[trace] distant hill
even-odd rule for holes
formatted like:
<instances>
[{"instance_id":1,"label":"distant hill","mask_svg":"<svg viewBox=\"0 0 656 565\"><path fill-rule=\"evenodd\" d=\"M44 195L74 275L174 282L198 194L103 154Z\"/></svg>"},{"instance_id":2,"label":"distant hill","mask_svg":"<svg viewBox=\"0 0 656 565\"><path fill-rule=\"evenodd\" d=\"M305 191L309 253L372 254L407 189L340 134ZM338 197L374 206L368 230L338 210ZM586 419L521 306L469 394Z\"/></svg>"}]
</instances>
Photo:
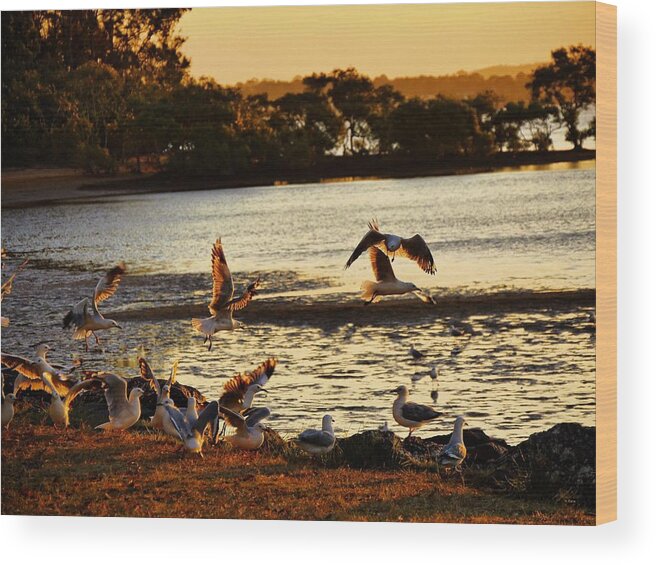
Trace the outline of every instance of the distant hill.
<instances>
[{"instance_id":1,"label":"distant hill","mask_svg":"<svg viewBox=\"0 0 656 565\"><path fill-rule=\"evenodd\" d=\"M493 90L499 97L501 102L524 100L528 102L529 94L525 86L531 71L541 63L519 65L500 65L488 67L471 72L460 71L454 74L438 76L425 75L410 77L399 77L391 79L384 75L373 78L374 85L390 84L406 97L431 98L438 94L458 99L471 98L487 90ZM289 81L262 79L254 79L234 85L246 95L267 94L270 99L276 99L288 93L299 93L303 91L302 77L298 76Z\"/></svg>"}]
</instances>

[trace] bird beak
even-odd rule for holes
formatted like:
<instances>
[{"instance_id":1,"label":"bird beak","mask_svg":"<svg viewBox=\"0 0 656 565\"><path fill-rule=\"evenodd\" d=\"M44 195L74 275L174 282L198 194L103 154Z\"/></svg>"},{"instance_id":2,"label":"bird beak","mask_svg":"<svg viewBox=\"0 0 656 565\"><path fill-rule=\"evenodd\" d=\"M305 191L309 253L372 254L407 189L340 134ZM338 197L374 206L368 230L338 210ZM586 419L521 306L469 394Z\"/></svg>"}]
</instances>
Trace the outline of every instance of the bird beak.
<instances>
[{"instance_id":1,"label":"bird beak","mask_svg":"<svg viewBox=\"0 0 656 565\"><path fill-rule=\"evenodd\" d=\"M122 326L118 324L116 324L116 327L120 329L122 329Z\"/></svg>"}]
</instances>

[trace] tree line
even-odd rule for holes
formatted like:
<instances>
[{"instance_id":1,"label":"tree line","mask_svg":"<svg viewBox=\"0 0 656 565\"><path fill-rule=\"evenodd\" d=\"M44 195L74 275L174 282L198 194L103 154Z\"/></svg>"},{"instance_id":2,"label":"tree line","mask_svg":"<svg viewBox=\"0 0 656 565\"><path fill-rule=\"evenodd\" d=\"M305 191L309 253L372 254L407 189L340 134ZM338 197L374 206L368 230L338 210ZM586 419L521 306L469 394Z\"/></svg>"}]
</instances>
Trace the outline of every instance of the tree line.
<instances>
[{"instance_id":1,"label":"tree line","mask_svg":"<svg viewBox=\"0 0 656 565\"><path fill-rule=\"evenodd\" d=\"M575 46L554 50L551 63L537 68L526 83L532 100L502 103L490 89L463 100L440 95L431 98L405 97L390 84L377 84L352 67L302 77L303 90L270 99L266 94L248 95L207 78L195 79L189 75L190 62L180 51L184 41L176 27L186 9L144 9L2 12L2 166L59 165L74 166L97 172L110 172L121 168L163 170L187 174L233 175L262 170L305 170L326 158L392 155L430 162L449 157L487 156L499 151L550 150L554 130L563 126L574 149L580 149L586 137L594 136L594 124L581 124L581 113L595 101L595 51L589 47Z\"/></svg>"}]
</instances>

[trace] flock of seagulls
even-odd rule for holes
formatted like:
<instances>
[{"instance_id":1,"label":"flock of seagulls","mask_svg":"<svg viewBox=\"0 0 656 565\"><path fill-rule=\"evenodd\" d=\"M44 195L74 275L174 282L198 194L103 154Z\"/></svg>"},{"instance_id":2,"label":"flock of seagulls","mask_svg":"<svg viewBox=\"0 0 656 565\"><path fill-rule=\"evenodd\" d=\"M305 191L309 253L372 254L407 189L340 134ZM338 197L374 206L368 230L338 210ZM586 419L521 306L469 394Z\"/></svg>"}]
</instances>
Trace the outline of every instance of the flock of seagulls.
<instances>
[{"instance_id":1,"label":"flock of seagulls","mask_svg":"<svg viewBox=\"0 0 656 565\"><path fill-rule=\"evenodd\" d=\"M264 444L268 427L264 422L273 414L267 406L254 406L257 394L264 394L277 365L276 358L269 358L253 370L235 375L225 383L220 398L199 405L194 395L187 395L186 406L176 406L170 394L177 381L178 363L174 363L166 380L156 378L146 359L139 357L139 374L156 396L156 407L148 426L180 441L182 453L202 454L204 442L224 441L238 449L255 451ZM141 398L147 391L137 386L129 386L128 380L110 372L79 371L82 363L78 358L71 366L56 365L48 360L49 346L42 343L37 345L35 359L2 353L2 365L19 373L14 383L13 391L5 396L2 385L2 426L8 427L14 416L14 403L19 392L24 389L43 390L50 394L49 416L56 427L67 428L70 422L69 415L74 399L83 392L98 388L103 390L109 420L97 426L100 431L127 430L141 420ZM407 238L381 232L377 220L372 220L366 233L346 262L346 269L364 252L368 252L375 281L362 282L362 298L367 305L386 296L412 293L428 304L435 304L433 297L412 283L398 280L391 266L397 256L408 258L429 274L436 274L436 266L428 245L419 234ZM261 282L258 277L237 296L221 239L216 239L211 252L212 295L208 308L211 317L191 319L192 328L204 336L208 351L212 349L214 335L219 331L231 331L243 326L232 314L247 307L256 294ZM127 271L125 263L121 262L110 270L97 282L92 297L82 298L63 318L63 328L73 328L73 339L85 341L85 351L89 351L89 336L100 346L99 332L122 327L114 320L104 318L98 306L114 295ZM391 406L394 421L409 430L408 435L443 415L430 407L409 401L408 387L400 386L393 390L397 397ZM325 456L335 447L334 419L329 413L322 417L321 429L308 429L299 434L293 442L310 455ZM464 418L457 417L451 440L439 454L438 464L459 469L466 455L463 434ZM415 361L425 356L413 347L408 351ZM3 287L3 296L11 291L13 276ZM437 379L437 368L433 366L429 373L433 381ZM388 432L387 422L380 429Z\"/></svg>"}]
</instances>

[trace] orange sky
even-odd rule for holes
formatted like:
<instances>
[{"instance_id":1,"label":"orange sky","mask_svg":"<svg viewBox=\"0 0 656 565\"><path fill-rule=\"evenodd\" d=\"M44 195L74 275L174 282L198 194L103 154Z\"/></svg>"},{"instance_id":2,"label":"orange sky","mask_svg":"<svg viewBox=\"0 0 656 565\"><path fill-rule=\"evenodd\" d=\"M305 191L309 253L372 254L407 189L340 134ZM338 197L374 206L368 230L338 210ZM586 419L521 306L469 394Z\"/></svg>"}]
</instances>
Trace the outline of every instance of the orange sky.
<instances>
[{"instance_id":1,"label":"orange sky","mask_svg":"<svg viewBox=\"0 0 656 565\"><path fill-rule=\"evenodd\" d=\"M345 6L302 6L231 8L195 8L181 19L181 33L188 37L183 51L192 59L192 74L209 76L226 85L252 78L290 79L294 76L352 66L371 76L386 74L390 77L424 74L438 75L502 64L517 64L547 61L551 49L575 43L595 45L594 2L509 2L496 4L437 4Z\"/></svg>"}]
</instances>

